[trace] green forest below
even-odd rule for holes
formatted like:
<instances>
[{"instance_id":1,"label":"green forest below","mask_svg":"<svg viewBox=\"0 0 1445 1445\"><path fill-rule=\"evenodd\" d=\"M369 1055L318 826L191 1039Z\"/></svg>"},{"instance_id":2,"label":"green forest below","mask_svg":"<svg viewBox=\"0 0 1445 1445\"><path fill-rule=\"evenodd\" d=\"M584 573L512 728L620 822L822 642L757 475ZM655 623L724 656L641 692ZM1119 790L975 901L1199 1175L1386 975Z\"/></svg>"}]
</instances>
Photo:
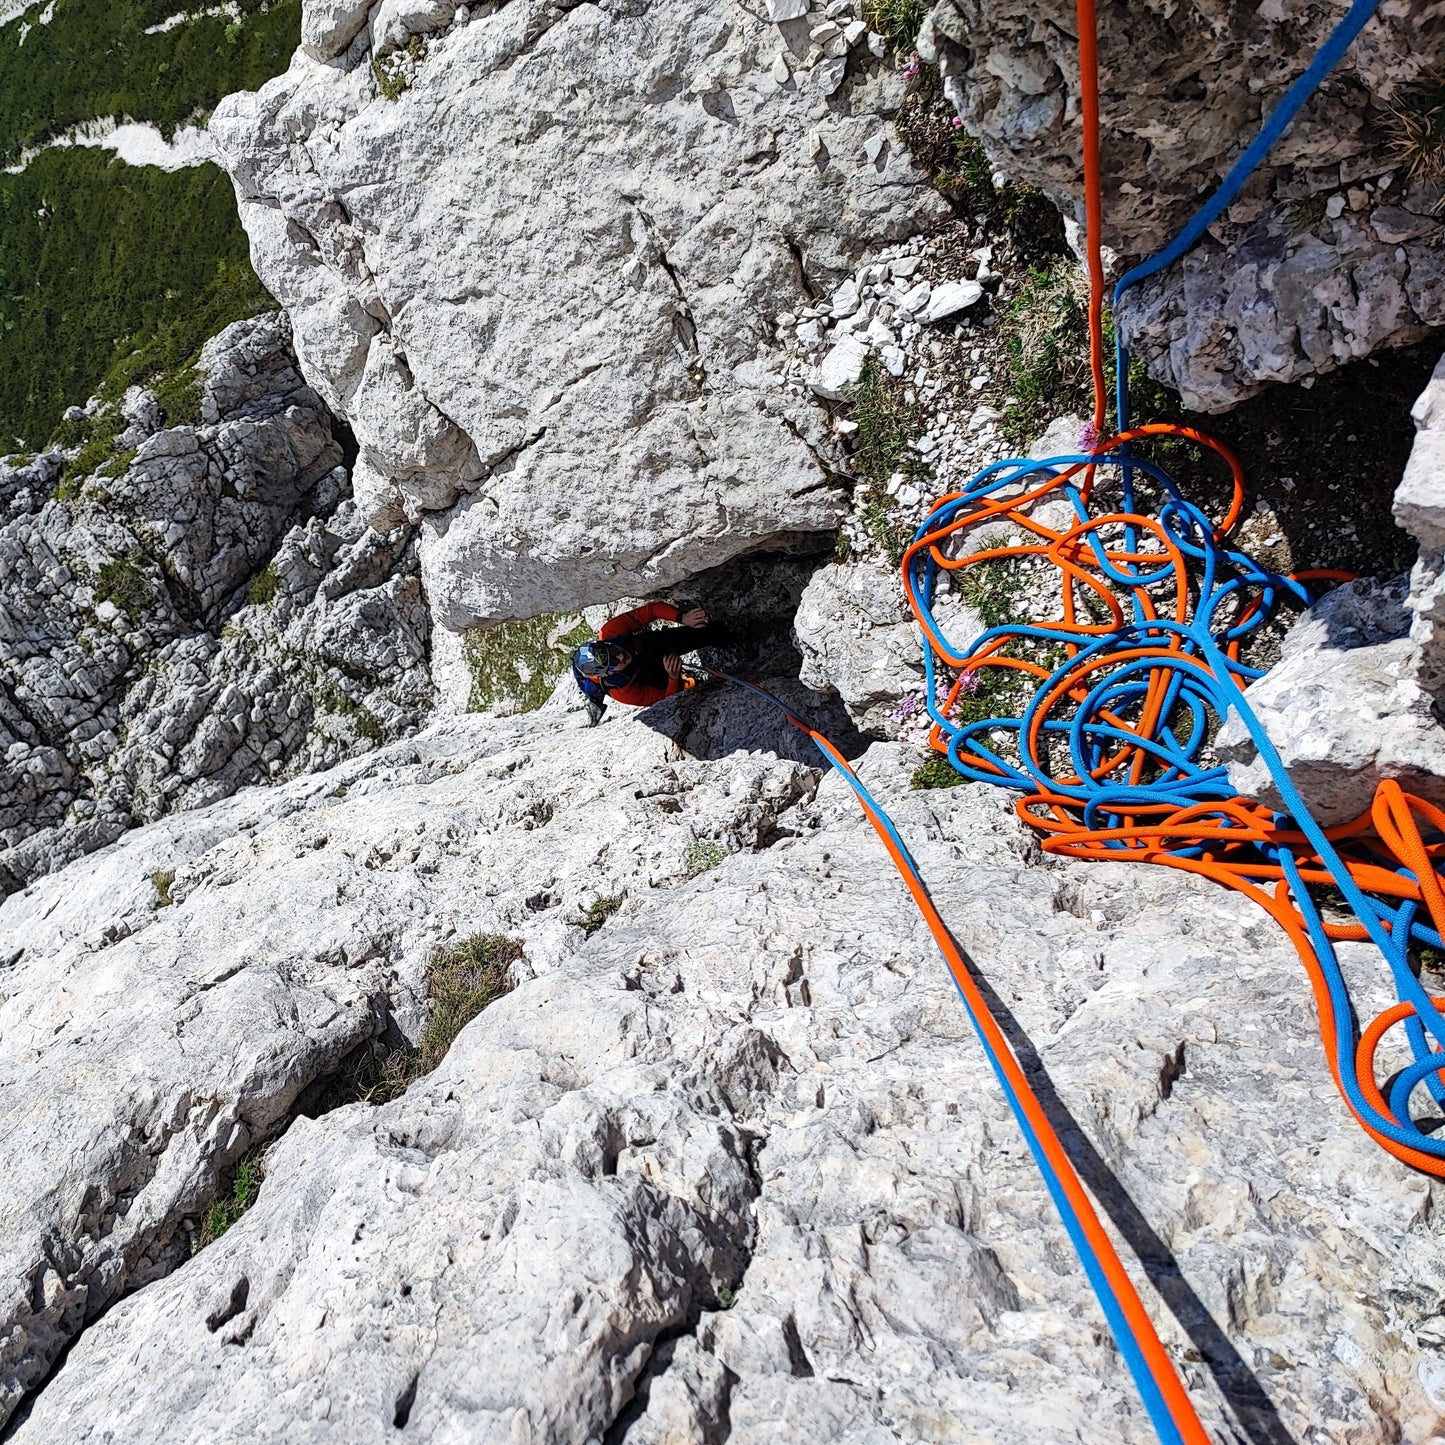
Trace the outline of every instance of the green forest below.
<instances>
[{"instance_id":1,"label":"green forest below","mask_svg":"<svg viewBox=\"0 0 1445 1445\"><path fill-rule=\"evenodd\" d=\"M41 152L19 174L0 174L0 452L36 449L52 435L66 406L80 403L164 332L167 352L190 356L221 326L271 305L252 272L230 182L214 165L172 172L126 165L104 150L58 148ZM299 40L300 0L240 0L241 21L202 15L160 33L143 33L181 8L182 0L57 0L50 24L35 25L42 3L0 29L0 163L12 165L24 150L76 125L102 117L149 122L168 135L190 120L202 120L226 93L255 88L285 69Z\"/></svg>"}]
</instances>

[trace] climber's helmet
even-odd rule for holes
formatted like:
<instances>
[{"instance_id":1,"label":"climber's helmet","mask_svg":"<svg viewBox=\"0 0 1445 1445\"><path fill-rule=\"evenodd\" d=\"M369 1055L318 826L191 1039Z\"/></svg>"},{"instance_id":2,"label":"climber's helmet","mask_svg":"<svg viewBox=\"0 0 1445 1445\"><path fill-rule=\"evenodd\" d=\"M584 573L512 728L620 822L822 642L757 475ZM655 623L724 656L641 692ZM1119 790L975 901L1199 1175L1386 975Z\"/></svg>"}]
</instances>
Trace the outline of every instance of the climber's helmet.
<instances>
[{"instance_id":1,"label":"climber's helmet","mask_svg":"<svg viewBox=\"0 0 1445 1445\"><path fill-rule=\"evenodd\" d=\"M589 642L581 645L573 652L573 662L581 676L600 680L625 665L629 657L625 649L607 642Z\"/></svg>"}]
</instances>

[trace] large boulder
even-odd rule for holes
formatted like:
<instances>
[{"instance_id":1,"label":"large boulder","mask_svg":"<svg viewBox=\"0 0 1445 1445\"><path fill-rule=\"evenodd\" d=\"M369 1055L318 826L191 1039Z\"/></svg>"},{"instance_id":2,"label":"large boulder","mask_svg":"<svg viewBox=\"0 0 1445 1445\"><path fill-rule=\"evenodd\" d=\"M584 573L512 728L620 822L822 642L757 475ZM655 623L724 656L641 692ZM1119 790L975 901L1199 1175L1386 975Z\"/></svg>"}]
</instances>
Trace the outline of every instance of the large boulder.
<instances>
[{"instance_id":1,"label":"large boulder","mask_svg":"<svg viewBox=\"0 0 1445 1445\"><path fill-rule=\"evenodd\" d=\"M875 145L901 95L899 78L865 49L861 27L812 15L773 24L747 8L677 0L609 7L516 0L502 8L380 4L345 52L322 64L303 52L284 77L221 104L210 124L238 193L258 273L291 314L304 372L359 439L357 498L378 525L421 520L425 579L435 616L451 629L653 592L752 549L837 526L844 500L831 468L837 450L818 407L783 383L776 323L852 273L867 246L908 236L947 212L899 148Z\"/></svg>"},{"instance_id":2,"label":"large boulder","mask_svg":"<svg viewBox=\"0 0 1445 1445\"><path fill-rule=\"evenodd\" d=\"M1445 804L1445 732L1432 711L1433 699L1421 687L1413 669L1415 648L1409 636L1411 616L1405 606L1407 583L1403 577L1387 587L1367 581L1347 584L1326 595L1286 636L1279 662L1246 690L1246 703L1278 752L1290 780L1318 822L1328 827L1367 812L1379 783L1390 778L1412 793ZM1228 765L1231 783L1240 793L1281 811L1289 811L1242 718L1232 711L1216 737L1216 753Z\"/></svg>"},{"instance_id":3,"label":"large boulder","mask_svg":"<svg viewBox=\"0 0 1445 1445\"><path fill-rule=\"evenodd\" d=\"M1439 185L1411 179L1402 165L1388 109L1442 52L1445 22L1431 0L1408 0L1381 9L1232 205L1185 260L1126 296L1119 314L1132 348L1195 409L1222 411L1267 384L1323 372L1384 346L1404 345L1445 322L1445 238L1436 215ZM1163 249L1226 172L1347 9L1346 3L1268 5L1212 0L1181 7L1168 0L1099 8L1099 55L1103 116L1104 241L1126 265ZM1076 16L1072 0L938 0L924 28L920 49L940 62L949 99L1004 173L1043 188L1071 218L1083 223Z\"/></svg>"},{"instance_id":4,"label":"large boulder","mask_svg":"<svg viewBox=\"0 0 1445 1445\"><path fill-rule=\"evenodd\" d=\"M914 716L923 684L923 662L918 629L907 614L897 571L876 562L854 562L822 567L807 584L794 621L794 633L804 660L800 678L810 689L839 695L857 728L876 736L898 736L905 721L898 711L903 698L911 696Z\"/></svg>"}]
</instances>

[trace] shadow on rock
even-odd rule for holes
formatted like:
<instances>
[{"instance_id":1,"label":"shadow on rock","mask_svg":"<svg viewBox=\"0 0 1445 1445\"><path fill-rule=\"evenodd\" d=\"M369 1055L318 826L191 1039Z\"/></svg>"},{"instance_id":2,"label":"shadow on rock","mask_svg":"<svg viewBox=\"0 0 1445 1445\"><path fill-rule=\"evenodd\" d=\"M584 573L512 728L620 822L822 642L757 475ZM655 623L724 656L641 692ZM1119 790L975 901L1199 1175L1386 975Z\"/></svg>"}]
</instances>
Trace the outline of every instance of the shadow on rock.
<instances>
[{"instance_id":1,"label":"shadow on rock","mask_svg":"<svg viewBox=\"0 0 1445 1445\"><path fill-rule=\"evenodd\" d=\"M783 712L760 697L718 679L709 679L691 690L655 705L640 716L643 723L672 740L684 752L699 759L720 759L740 750L763 751L813 767L823 765L823 757L810 739L791 724ZM770 692L824 735L850 760L861 755L871 740L856 730L838 700L824 697L805 688L795 676L758 676L745 669L740 674Z\"/></svg>"},{"instance_id":2,"label":"shadow on rock","mask_svg":"<svg viewBox=\"0 0 1445 1445\"><path fill-rule=\"evenodd\" d=\"M856 729L838 699L811 690L799 681L803 660L793 640L792 626L802 593L815 570L832 554L789 555L759 554L697 576L686 586L686 600L701 603L713 617L736 623L746 631L746 639L732 656L711 658L728 671L768 691L829 738L848 759L860 756L871 740ZM767 701L717 678L708 678L692 689L653 706L641 715L644 722L696 758L719 759L739 750L765 751L815 768L824 762L816 746Z\"/></svg>"}]
</instances>

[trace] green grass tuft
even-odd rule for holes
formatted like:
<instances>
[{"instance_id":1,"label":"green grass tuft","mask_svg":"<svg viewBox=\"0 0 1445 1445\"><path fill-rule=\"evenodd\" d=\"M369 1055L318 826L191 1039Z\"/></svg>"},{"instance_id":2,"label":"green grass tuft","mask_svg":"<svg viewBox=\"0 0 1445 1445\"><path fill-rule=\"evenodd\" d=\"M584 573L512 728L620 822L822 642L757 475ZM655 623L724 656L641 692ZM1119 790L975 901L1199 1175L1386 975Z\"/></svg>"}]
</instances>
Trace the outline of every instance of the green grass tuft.
<instances>
[{"instance_id":1,"label":"green grass tuft","mask_svg":"<svg viewBox=\"0 0 1445 1445\"><path fill-rule=\"evenodd\" d=\"M126 615L133 623L139 623L146 609L155 601L155 586L137 564L133 557L107 560L98 570L94 586L94 593L98 602L110 602Z\"/></svg>"},{"instance_id":2,"label":"green grass tuft","mask_svg":"<svg viewBox=\"0 0 1445 1445\"><path fill-rule=\"evenodd\" d=\"M385 730L381 722L369 709L353 700L340 686L330 679L323 679L315 689L314 703L328 714L350 718L360 737L379 743L385 739Z\"/></svg>"},{"instance_id":3,"label":"green grass tuft","mask_svg":"<svg viewBox=\"0 0 1445 1445\"><path fill-rule=\"evenodd\" d=\"M622 895L598 896L584 909L581 915L572 922L582 928L585 936L589 938L600 929L620 908L624 900Z\"/></svg>"},{"instance_id":4,"label":"green grass tuft","mask_svg":"<svg viewBox=\"0 0 1445 1445\"><path fill-rule=\"evenodd\" d=\"M274 561L254 578L247 589L247 602L254 606L266 606L273 602L278 592L279 580Z\"/></svg>"},{"instance_id":5,"label":"green grass tuft","mask_svg":"<svg viewBox=\"0 0 1445 1445\"><path fill-rule=\"evenodd\" d=\"M138 449L130 448L116 453L102 466L98 470L99 475L108 479L115 480L121 478L138 456Z\"/></svg>"},{"instance_id":6,"label":"green grass tuft","mask_svg":"<svg viewBox=\"0 0 1445 1445\"><path fill-rule=\"evenodd\" d=\"M1006 559L999 558L980 562L954 573L964 600L989 629L1020 620L1019 603L1024 584L1018 568Z\"/></svg>"},{"instance_id":7,"label":"green grass tuft","mask_svg":"<svg viewBox=\"0 0 1445 1445\"><path fill-rule=\"evenodd\" d=\"M1005 413L1002 431L1013 445L1026 446L1054 417L1070 412L1092 412L1087 280L1081 268L1073 261L1060 261L1051 267L1030 271L1004 316L1003 341L1009 369L1012 400Z\"/></svg>"},{"instance_id":8,"label":"green grass tuft","mask_svg":"<svg viewBox=\"0 0 1445 1445\"><path fill-rule=\"evenodd\" d=\"M216 1200L205 1213L194 1247L197 1251L216 1241L254 1205L265 1177L263 1149L259 1147L251 1150L239 1161L234 1171L229 1192Z\"/></svg>"},{"instance_id":9,"label":"green grass tuft","mask_svg":"<svg viewBox=\"0 0 1445 1445\"><path fill-rule=\"evenodd\" d=\"M1016 237L1025 254L1063 251L1060 214L1042 191L1026 185L1012 184L994 185L994 169L981 142L962 128L953 133L951 154L945 156L934 177L934 185L978 222L994 233L1003 229Z\"/></svg>"},{"instance_id":10,"label":"green grass tuft","mask_svg":"<svg viewBox=\"0 0 1445 1445\"><path fill-rule=\"evenodd\" d=\"M382 97L389 101L397 101L409 88L411 82L401 64L401 56L398 51L390 55L373 59L371 64L372 74ZM414 62L418 62L424 57L427 47L423 36L412 36L405 52Z\"/></svg>"},{"instance_id":11,"label":"green grass tuft","mask_svg":"<svg viewBox=\"0 0 1445 1445\"><path fill-rule=\"evenodd\" d=\"M429 1073L441 1063L460 1031L492 1003L510 990L509 967L523 956L523 944L519 939L497 934L475 934L436 956L428 970L426 984L433 1007L419 1045L420 1073Z\"/></svg>"},{"instance_id":12,"label":"green grass tuft","mask_svg":"<svg viewBox=\"0 0 1445 1445\"><path fill-rule=\"evenodd\" d=\"M953 766L947 757L935 751L931 751L911 776L910 785L913 790L928 790L949 788L960 785L967 780Z\"/></svg>"},{"instance_id":13,"label":"green grass tuft","mask_svg":"<svg viewBox=\"0 0 1445 1445\"><path fill-rule=\"evenodd\" d=\"M870 27L883 37L888 49L896 55L908 56L916 47L917 39L931 6L931 0L865 0L863 15Z\"/></svg>"},{"instance_id":14,"label":"green grass tuft","mask_svg":"<svg viewBox=\"0 0 1445 1445\"><path fill-rule=\"evenodd\" d=\"M156 894L155 909L168 907L172 905L171 889L175 881L176 873L174 869L166 869L153 872L150 879Z\"/></svg>"},{"instance_id":15,"label":"green grass tuft","mask_svg":"<svg viewBox=\"0 0 1445 1445\"><path fill-rule=\"evenodd\" d=\"M689 844L686 856L686 864L689 875L694 876L719 866L728 856L728 851L715 841L698 839Z\"/></svg>"},{"instance_id":16,"label":"green grass tuft","mask_svg":"<svg viewBox=\"0 0 1445 1445\"><path fill-rule=\"evenodd\" d=\"M850 460L852 472L861 482L861 519L870 536L897 566L912 532L897 518L893 501L886 491L887 481L898 471L920 487L927 487L932 472L907 449L924 428L918 405L908 403L904 382L890 375L875 354L870 353L849 396L858 428L858 446Z\"/></svg>"},{"instance_id":17,"label":"green grass tuft","mask_svg":"<svg viewBox=\"0 0 1445 1445\"><path fill-rule=\"evenodd\" d=\"M1070 258L1030 271L1004 314L1001 332L1009 371L1010 400L1001 427L1011 446L1026 447L1056 417L1070 413L1093 416L1093 391L1090 365L1087 280L1081 267ZM1129 387L1135 413L1161 421L1183 416L1179 397L1149 377L1141 358L1130 357ZM1113 316L1106 304L1102 319L1106 401L1112 401L1115 373ZM1106 404L1106 426L1114 411Z\"/></svg>"},{"instance_id":18,"label":"green grass tuft","mask_svg":"<svg viewBox=\"0 0 1445 1445\"><path fill-rule=\"evenodd\" d=\"M1312 230L1325 222L1327 218L1327 206L1329 197L1326 193L1318 192L1291 200L1284 207L1285 215L1292 225L1303 230Z\"/></svg>"},{"instance_id":19,"label":"green grass tuft","mask_svg":"<svg viewBox=\"0 0 1445 1445\"><path fill-rule=\"evenodd\" d=\"M577 614L553 614L499 624L495 627L470 629L463 634L463 652L472 680L467 711L484 712L495 710L509 714L530 712L542 707L570 666L570 651L580 643L591 639L593 634Z\"/></svg>"},{"instance_id":20,"label":"green grass tuft","mask_svg":"<svg viewBox=\"0 0 1445 1445\"><path fill-rule=\"evenodd\" d=\"M438 953L428 967L424 985L432 1007L417 1047L394 1049L379 1057L368 1053L343 1073L333 1105L354 1102L381 1104L401 1096L412 1083L437 1069L462 1029L491 1004L511 990L509 966L524 955L522 941L498 934L475 934Z\"/></svg>"},{"instance_id":21,"label":"green grass tuft","mask_svg":"<svg viewBox=\"0 0 1445 1445\"><path fill-rule=\"evenodd\" d=\"M1445 68L1425 72L1412 82L1400 88L1388 105L1388 124L1393 152L1397 163L1402 164L1410 178L1431 184L1445 184Z\"/></svg>"}]
</instances>

